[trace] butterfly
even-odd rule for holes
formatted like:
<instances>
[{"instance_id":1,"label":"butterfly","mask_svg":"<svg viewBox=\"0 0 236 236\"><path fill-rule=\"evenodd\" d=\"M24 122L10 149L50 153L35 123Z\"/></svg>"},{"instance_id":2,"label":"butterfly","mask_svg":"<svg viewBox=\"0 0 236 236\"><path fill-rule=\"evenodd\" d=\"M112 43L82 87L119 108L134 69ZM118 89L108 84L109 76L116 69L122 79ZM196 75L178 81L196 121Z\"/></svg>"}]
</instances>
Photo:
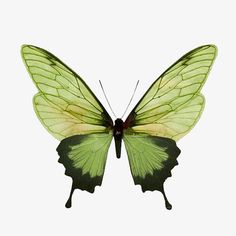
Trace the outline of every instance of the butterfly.
<instances>
[{"instance_id":1,"label":"butterfly","mask_svg":"<svg viewBox=\"0 0 236 236\"><path fill-rule=\"evenodd\" d=\"M166 179L171 176L171 170L178 164L177 159L181 151L176 145L176 141L183 137L194 127L203 111L205 101L203 96L200 92L205 82L217 54L217 48L213 45L207 45L201 46L189 52L183 56L156 79L124 121L120 119L113 121L104 107L82 78L55 56L42 48L30 45L23 45L21 52L23 60L30 75L38 90L33 99L34 110L42 124L54 137L60 141L57 151L60 157L58 161L65 166L65 175L72 177L72 185L69 197L66 203L67 208L71 207L72 196L75 189L80 189L93 193L96 186L101 186L109 147L114 136L117 159L120 158L122 139L124 142L134 183L141 186L143 192L158 190L163 194L166 208L171 209L171 205L167 199L163 185Z\"/></svg>"}]
</instances>

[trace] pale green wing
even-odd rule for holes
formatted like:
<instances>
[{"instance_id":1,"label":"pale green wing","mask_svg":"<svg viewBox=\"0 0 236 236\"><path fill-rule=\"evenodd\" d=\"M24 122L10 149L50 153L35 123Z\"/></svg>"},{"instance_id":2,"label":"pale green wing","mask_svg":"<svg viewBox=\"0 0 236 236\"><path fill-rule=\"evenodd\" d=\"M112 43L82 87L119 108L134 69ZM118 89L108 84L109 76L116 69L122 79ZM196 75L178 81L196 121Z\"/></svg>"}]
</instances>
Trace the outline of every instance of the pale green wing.
<instances>
[{"instance_id":1,"label":"pale green wing","mask_svg":"<svg viewBox=\"0 0 236 236\"><path fill-rule=\"evenodd\" d=\"M168 201L165 194L163 184L167 177L171 177L171 170L174 166L178 164L176 159L180 153L180 151L176 145L175 141L167 138L152 136L145 134L131 134L125 131L124 137L124 141L128 156L131 171L135 184L141 185L143 192L149 190L157 190L163 193L167 209L171 209L171 205Z\"/></svg>"},{"instance_id":2,"label":"pale green wing","mask_svg":"<svg viewBox=\"0 0 236 236\"><path fill-rule=\"evenodd\" d=\"M213 45L206 45L192 50L181 58L161 75L151 86L127 118L125 122L125 127L132 129L132 132L141 133L146 133L155 136L165 137L177 140L181 138L193 128L200 116L204 107L204 97L199 93L209 73L217 53L217 48Z\"/></svg>"},{"instance_id":3,"label":"pale green wing","mask_svg":"<svg viewBox=\"0 0 236 236\"><path fill-rule=\"evenodd\" d=\"M63 164L66 169L65 174L72 177L73 182L70 196L66 204L66 207L71 207L71 199L74 189L78 188L93 193L96 185L101 185L106 163L107 155L108 151L112 138L112 132L104 134L76 135L65 139L61 141L60 145L58 146L57 151L60 157L59 162Z\"/></svg>"},{"instance_id":4,"label":"pale green wing","mask_svg":"<svg viewBox=\"0 0 236 236\"><path fill-rule=\"evenodd\" d=\"M52 54L41 48L29 45L24 45L22 48L22 57L29 72L39 92L34 98L34 109L39 119L47 130L55 137L60 140L73 135L82 134L87 134L99 132L109 132L109 129L112 125L112 120L102 105L93 93L81 78L67 66Z\"/></svg>"}]
</instances>

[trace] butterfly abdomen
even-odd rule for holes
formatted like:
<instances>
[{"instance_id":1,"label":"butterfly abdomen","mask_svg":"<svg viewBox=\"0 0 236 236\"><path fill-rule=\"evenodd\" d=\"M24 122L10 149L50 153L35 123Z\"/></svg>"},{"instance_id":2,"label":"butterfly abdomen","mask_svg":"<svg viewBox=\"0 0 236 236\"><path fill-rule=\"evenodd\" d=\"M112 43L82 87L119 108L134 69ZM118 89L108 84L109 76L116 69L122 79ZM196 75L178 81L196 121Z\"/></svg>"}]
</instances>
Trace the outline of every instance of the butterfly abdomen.
<instances>
[{"instance_id":1,"label":"butterfly abdomen","mask_svg":"<svg viewBox=\"0 0 236 236\"><path fill-rule=\"evenodd\" d=\"M120 158L121 152L121 144L123 136L123 123L122 119L117 119L116 118L115 123L113 130L113 134L115 141L116 154L117 158Z\"/></svg>"}]
</instances>

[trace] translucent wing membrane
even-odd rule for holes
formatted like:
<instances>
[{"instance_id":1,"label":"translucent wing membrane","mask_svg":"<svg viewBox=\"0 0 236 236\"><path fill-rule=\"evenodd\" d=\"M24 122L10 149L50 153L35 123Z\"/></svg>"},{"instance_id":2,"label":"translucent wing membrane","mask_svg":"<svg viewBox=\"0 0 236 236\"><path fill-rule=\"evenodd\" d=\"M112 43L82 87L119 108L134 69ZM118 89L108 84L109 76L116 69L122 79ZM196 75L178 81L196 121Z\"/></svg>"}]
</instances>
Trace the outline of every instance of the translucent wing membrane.
<instances>
[{"instance_id":1,"label":"translucent wing membrane","mask_svg":"<svg viewBox=\"0 0 236 236\"><path fill-rule=\"evenodd\" d=\"M201 95L195 95L191 99L181 106L180 106L175 109L171 110L158 120L153 120L148 123L132 127L134 132L138 132L147 133L154 136L168 137L178 141L182 137L189 132L199 119L204 107L204 97ZM150 117L146 119L148 120L154 119Z\"/></svg>"},{"instance_id":2,"label":"translucent wing membrane","mask_svg":"<svg viewBox=\"0 0 236 236\"><path fill-rule=\"evenodd\" d=\"M61 61L53 55L45 50L34 46L24 45L22 48L22 56L26 66L39 92L34 98L34 107L38 117L42 123L53 136L60 140L64 138L77 134L85 134L97 132L109 132L108 127L112 127L112 120L100 102L81 78Z\"/></svg>"},{"instance_id":3,"label":"translucent wing membrane","mask_svg":"<svg viewBox=\"0 0 236 236\"><path fill-rule=\"evenodd\" d=\"M132 129L135 133L145 133L156 136L160 136L170 138L177 140L182 137L192 129L198 120L204 107L204 99L200 92L214 61L217 51L215 46L211 45L207 45L195 49L186 54L160 76L151 86L127 118L125 122L125 126Z\"/></svg>"},{"instance_id":4,"label":"translucent wing membrane","mask_svg":"<svg viewBox=\"0 0 236 236\"><path fill-rule=\"evenodd\" d=\"M80 134L87 134L101 132L107 132L108 128L104 127L103 121L101 116L95 114L91 114L90 113L91 117L85 117L81 114L82 109L68 104L63 109L60 105L60 101L62 104L64 101L59 98L53 97L49 100L46 95L39 93L34 96L34 108L37 115L40 120L47 130L55 137L59 140L75 135Z\"/></svg>"},{"instance_id":5,"label":"translucent wing membrane","mask_svg":"<svg viewBox=\"0 0 236 236\"><path fill-rule=\"evenodd\" d=\"M60 157L59 162L63 164L66 169L65 174L72 177L73 182L70 196L66 204L66 207L71 207L71 199L74 189L78 188L93 193L96 185L101 185L104 172L107 155L108 151L112 138L112 133L107 134L99 134L81 135L77 135L63 139L57 149L58 153Z\"/></svg>"},{"instance_id":6,"label":"translucent wing membrane","mask_svg":"<svg viewBox=\"0 0 236 236\"><path fill-rule=\"evenodd\" d=\"M162 192L165 199L167 209L171 209L171 205L167 199L164 191L163 184L167 177L171 177L171 170L174 166L178 164L176 159L180 153L180 151L173 140L167 138L152 136L144 134L130 134L126 132L124 136L124 141L128 156L131 171L135 184L141 185L143 192L149 190L157 190Z\"/></svg>"}]
</instances>

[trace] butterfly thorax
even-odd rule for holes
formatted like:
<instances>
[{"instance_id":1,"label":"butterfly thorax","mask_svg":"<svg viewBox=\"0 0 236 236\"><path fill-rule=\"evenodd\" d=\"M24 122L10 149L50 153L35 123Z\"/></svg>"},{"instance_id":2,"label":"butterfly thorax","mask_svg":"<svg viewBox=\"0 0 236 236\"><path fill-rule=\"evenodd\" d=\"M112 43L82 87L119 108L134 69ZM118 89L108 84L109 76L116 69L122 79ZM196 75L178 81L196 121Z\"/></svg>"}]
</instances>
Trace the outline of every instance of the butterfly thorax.
<instances>
[{"instance_id":1,"label":"butterfly thorax","mask_svg":"<svg viewBox=\"0 0 236 236\"><path fill-rule=\"evenodd\" d=\"M118 119L115 120L115 124L113 128L113 135L115 140L116 154L117 158L120 158L121 150L121 144L123 136L123 132L124 126L123 128L124 123L123 120L118 118Z\"/></svg>"}]
</instances>

